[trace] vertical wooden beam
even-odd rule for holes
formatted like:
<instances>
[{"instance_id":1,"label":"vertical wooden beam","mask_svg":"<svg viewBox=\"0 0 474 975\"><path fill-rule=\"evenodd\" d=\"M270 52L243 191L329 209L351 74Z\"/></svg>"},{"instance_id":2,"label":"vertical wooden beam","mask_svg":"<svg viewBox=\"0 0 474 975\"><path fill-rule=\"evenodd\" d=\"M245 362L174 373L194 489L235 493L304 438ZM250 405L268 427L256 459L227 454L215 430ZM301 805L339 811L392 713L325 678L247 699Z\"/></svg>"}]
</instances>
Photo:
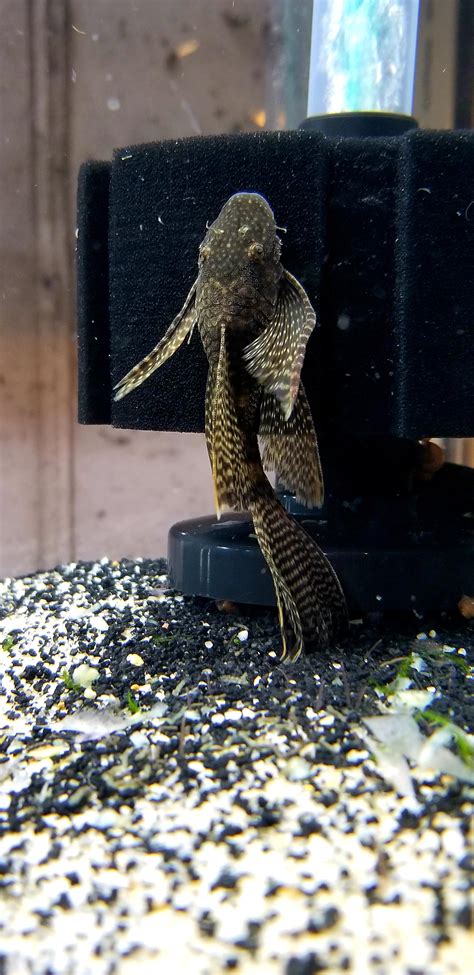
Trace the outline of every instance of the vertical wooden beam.
<instances>
[{"instance_id":1,"label":"vertical wooden beam","mask_svg":"<svg viewBox=\"0 0 474 975\"><path fill-rule=\"evenodd\" d=\"M72 519L73 468L72 441L74 368L73 301L72 297L73 231L69 218L69 124L68 97L70 81L69 48L71 25L68 0L34 0L30 8L31 94L32 125L33 189L36 247L36 330L38 397L38 533L39 567L46 567L72 557L73 532Z\"/></svg>"},{"instance_id":2,"label":"vertical wooden beam","mask_svg":"<svg viewBox=\"0 0 474 975\"><path fill-rule=\"evenodd\" d=\"M68 42L70 34L69 0L5 0L2 6L2 32L0 40L0 82L2 86L0 133L0 204L2 215L0 226L0 520L0 574L21 575L72 557L72 473L73 353L71 280L73 231L68 210L68 93L69 87Z\"/></svg>"},{"instance_id":3,"label":"vertical wooden beam","mask_svg":"<svg viewBox=\"0 0 474 975\"><path fill-rule=\"evenodd\" d=\"M24 573L37 565L39 556L37 527L38 519L37 475L38 469L38 446L36 370L35 299L35 247L31 168L30 58L29 0L7 0L2 6L2 30L0 34L0 209L1 213L0 228L0 575Z\"/></svg>"},{"instance_id":4,"label":"vertical wooden beam","mask_svg":"<svg viewBox=\"0 0 474 975\"><path fill-rule=\"evenodd\" d=\"M423 128L454 128L455 118L457 75L456 68L459 10L459 0L426 0L420 4L418 31L417 58L413 113Z\"/></svg>"}]
</instances>

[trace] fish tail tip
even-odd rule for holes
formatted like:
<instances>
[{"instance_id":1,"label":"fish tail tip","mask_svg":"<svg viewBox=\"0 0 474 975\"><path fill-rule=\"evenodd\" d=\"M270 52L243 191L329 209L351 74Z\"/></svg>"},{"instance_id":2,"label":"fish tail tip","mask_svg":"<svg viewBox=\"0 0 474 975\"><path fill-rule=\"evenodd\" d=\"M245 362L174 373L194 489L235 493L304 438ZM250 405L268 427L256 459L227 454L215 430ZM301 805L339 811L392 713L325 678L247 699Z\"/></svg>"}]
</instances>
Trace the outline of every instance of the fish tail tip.
<instances>
[{"instance_id":1,"label":"fish tail tip","mask_svg":"<svg viewBox=\"0 0 474 975\"><path fill-rule=\"evenodd\" d=\"M293 663L297 662L301 655L302 651L302 643L298 643L289 655L289 662Z\"/></svg>"}]
</instances>

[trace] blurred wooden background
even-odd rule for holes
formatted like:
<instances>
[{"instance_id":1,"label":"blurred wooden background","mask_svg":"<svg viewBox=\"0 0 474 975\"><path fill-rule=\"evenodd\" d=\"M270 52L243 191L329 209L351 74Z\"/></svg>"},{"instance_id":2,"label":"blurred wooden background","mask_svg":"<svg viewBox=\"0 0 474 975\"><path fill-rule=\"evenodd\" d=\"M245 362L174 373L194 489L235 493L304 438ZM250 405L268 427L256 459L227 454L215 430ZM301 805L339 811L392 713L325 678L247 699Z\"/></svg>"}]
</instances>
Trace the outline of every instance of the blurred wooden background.
<instances>
[{"instance_id":1,"label":"blurred wooden background","mask_svg":"<svg viewBox=\"0 0 474 975\"><path fill-rule=\"evenodd\" d=\"M203 437L191 434L129 433L105 427L80 427L76 422L74 245L75 241L75 188L78 166L87 158L110 158L114 147L143 141L277 126L272 94L278 86L275 74L280 42L275 14L279 0L89 0L0 0L0 277L0 575L18 575L73 559L166 554L167 529L173 521L212 511L211 483ZM415 111L423 124L448 128L455 123L458 0L423 0L420 35L420 74ZM456 459L474 464L473 444L455 444Z\"/></svg>"},{"instance_id":2,"label":"blurred wooden background","mask_svg":"<svg viewBox=\"0 0 474 975\"><path fill-rule=\"evenodd\" d=\"M104 427L80 427L76 422L74 247L75 243L75 192L78 167L86 158L110 158L115 146L202 133L258 128L255 114L262 110L270 26L267 2L186 0L0 0L1 115L0 200L1 301L0 345L0 574L16 575L71 559L166 554L167 530L173 521L211 511L213 503L207 456L202 436L127 432Z\"/></svg>"}]
</instances>

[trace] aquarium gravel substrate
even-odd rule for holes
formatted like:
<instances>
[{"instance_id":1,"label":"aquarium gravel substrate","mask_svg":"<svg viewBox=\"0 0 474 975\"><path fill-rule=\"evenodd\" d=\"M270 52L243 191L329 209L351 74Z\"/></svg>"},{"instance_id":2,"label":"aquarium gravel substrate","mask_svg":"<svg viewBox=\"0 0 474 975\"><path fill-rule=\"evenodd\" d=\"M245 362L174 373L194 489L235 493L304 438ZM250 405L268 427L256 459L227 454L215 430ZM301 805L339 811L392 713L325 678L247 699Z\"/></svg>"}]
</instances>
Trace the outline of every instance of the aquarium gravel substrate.
<instances>
[{"instance_id":1,"label":"aquarium gravel substrate","mask_svg":"<svg viewBox=\"0 0 474 975\"><path fill-rule=\"evenodd\" d=\"M474 948L471 921L472 852L469 845L474 789L472 624L432 626L414 616L395 631L393 624L355 621L348 636L330 650L282 665L276 614L246 609L224 612L208 601L188 598L168 589L165 561L102 561L70 564L34 576L0 582L2 617L0 628L0 972L4 975L99 975L176 972L209 975L229 971L307 975L318 972L394 975L459 975L470 970Z\"/></svg>"}]
</instances>

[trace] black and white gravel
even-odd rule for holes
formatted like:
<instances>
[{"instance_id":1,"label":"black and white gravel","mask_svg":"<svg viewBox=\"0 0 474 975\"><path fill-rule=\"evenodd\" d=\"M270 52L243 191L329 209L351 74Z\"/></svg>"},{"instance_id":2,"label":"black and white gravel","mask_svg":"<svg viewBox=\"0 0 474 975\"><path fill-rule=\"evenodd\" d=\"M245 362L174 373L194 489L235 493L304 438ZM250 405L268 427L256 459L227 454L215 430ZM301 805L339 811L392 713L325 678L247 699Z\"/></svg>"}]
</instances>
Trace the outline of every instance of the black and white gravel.
<instances>
[{"instance_id":1,"label":"black and white gravel","mask_svg":"<svg viewBox=\"0 0 474 975\"><path fill-rule=\"evenodd\" d=\"M473 951L470 892L472 857L468 842L474 795L473 628L411 620L395 628L355 623L347 639L323 657L315 655L286 666L279 662L279 630L274 614L243 610L237 615L224 614L208 601L187 599L167 589L164 561L102 561L72 564L33 576L0 582L0 972L4 975L99 975L177 972L210 975L227 971L305 975L323 971L383 975L459 975L470 970Z\"/></svg>"}]
</instances>

